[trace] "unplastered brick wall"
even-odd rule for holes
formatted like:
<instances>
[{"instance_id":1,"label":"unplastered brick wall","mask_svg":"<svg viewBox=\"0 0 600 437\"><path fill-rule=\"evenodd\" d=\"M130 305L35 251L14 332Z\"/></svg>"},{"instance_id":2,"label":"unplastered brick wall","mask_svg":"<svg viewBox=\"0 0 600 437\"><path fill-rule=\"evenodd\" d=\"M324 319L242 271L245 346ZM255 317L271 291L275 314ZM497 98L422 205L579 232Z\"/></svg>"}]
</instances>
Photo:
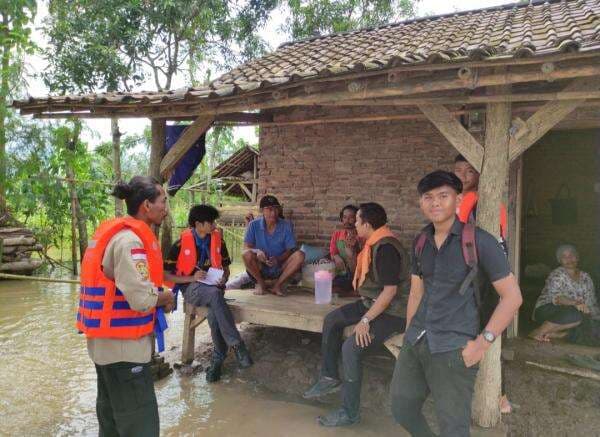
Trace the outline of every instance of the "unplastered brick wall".
<instances>
[{"instance_id":1,"label":"unplastered brick wall","mask_svg":"<svg viewBox=\"0 0 600 437\"><path fill-rule=\"evenodd\" d=\"M260 129L259 194L275 194L283 204L285 213L293 220L299 242L325 245L339 222L339 210L344 204L372 201L382 204L387 211L389 223L407 246L425 223L418 207L416 185L421 177L438 168L451 170L456 151L428 121L422 119L369 122L357 122L269 127ZM276 113L275 121L285 121L333 117L356 117L387 113L383 108L322 109L292 109ZM399 108L393 114L402 114Z\"/></svg>"},{"instance_id":2,"label":"unplastered brick wall","mask_svg":"<svg viewBox=\"0 0 600 437\"><path fill-rule=\"evenodd\" d=\"M600 160L600 130L561 130L547 135L525 153L523 172L523 239L523 260L525 264L544 263L553 269L557 264L554 253L557 246L562 243L574 243L580 252L580 267L596 276L599 272L600 260L598 254L600 237L599 233L600 213L599 209L600 175L598 164ZM577 221L572 224L561 225L554 222L551 200L557 198L571 197L575 201L577 212ZM567 187L569 191L558 192L561 186Z\"/></svg>"}]
</instances>

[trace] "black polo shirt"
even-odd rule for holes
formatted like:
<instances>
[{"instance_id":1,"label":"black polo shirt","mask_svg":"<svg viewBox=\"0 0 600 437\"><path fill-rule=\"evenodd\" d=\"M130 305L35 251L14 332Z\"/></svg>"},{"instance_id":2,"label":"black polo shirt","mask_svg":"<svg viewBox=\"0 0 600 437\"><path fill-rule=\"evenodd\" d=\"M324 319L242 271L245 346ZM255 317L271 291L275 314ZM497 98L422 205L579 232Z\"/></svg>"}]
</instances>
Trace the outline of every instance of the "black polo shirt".
<instances>
[{"instance_id":1,"label":"black polo shirt","mask_svg":"<svg viewBox=\"0 0 600 437\"><path fill-rule=\"evenodd\" d=\"M463 225L457 218L452 226L449 234L439 250L435 245L433 223L426 226L423 231L428 236L421 255L421 273L415 259L415 245L418 238L413 242L411 274L422 275L425 290L422 299L405 335L405 339L414 345L422 335L426 335L431 353L441 353L464 347L468 341L474 339L480 332L479 316L472 285L462 296L458 291L469 270L462 253L461 240ZM476 227L475 235L478 257L479 267L491 282L506 278L511 272L507 258L500 243L490 233Z\"/></svg>"}]
</instances>

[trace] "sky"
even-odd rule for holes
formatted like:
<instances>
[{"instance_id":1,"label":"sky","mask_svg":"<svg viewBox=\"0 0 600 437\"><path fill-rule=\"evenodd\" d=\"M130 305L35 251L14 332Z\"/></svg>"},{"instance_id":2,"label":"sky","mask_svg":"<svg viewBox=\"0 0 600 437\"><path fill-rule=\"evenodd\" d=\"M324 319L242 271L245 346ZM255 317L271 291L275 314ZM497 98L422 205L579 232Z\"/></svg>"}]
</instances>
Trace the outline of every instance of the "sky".
<instances>
[{"instance_id":1,"label":"sky","mask_svg":"<svg viewBox=\"0 0 600 437\"><path fill-rule=\"evenodd\" d=\"M436 15L481 8L497 6L511 2L506 0L421 0L417 7L417 16ZM110 141L110 120L94 119L85 121L86 128L82 137L92 147L102 142ZM260 33L263 38L273 50L286 41L285 35L278 30L281 26L283 19L281 15L275 13ZM124 135L141 134L149 124L149 119L123 119L120 123L120 130ZM43 20L47 15L47 6L45 1L39 1L38 6L38 13L36 17L33 38L38 45L44 48L45 44L43 35L40 29ZM31 79L27 89L28 95L39 97L47 95L48 91L40 79ZM257 143L254 127L236 127L233 134L237 138L243 138L252 144ZM30 57L27 61L30 73L37 73L45 70L46 64L42 57L37 55ZM187 85L182 76L176 76L173 85L173 90ZM139 89L155 90L153 83L146 83Z\"/></svg>"}]
</instances>

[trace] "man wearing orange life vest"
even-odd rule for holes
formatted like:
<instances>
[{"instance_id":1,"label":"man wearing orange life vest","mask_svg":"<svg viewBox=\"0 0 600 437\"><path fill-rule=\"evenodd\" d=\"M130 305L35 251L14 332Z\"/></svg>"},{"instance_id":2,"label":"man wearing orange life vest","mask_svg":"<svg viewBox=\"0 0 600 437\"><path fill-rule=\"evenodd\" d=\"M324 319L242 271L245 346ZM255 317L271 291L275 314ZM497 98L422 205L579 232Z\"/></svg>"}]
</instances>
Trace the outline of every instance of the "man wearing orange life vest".
<instances>
[{"instance_id":1,"label":"man wearing orange life vest","mask_svg":"<svg viewBox=\"0 0 600 437\"><path fill-rule=\"evenodd\" d=\"M89 356L95 364L98 380L98 390L96 408L99 425L99 436L159 436L159 416L153 381L149 365L151 358L154 325L157 318L157 306L169 311L173 304L172 292L162 290L163 274L160 248L150 225L160 225L166 214L166 195L160 184L151 177L135 176L129 183L121 182L114 187L113 195L126 201L129 216L106 221L98 227L82 261L81 283L77 325L78 330L86 335Z\"/></svg>"},{"instance_id":2,"label":"man wearing orange life vest","mask_svg":"<svg viewBox=\"0 0 600 437\"><path fill-rule=\"evenodd\" d=\"M463 185L463 197L457 212L460 221L464 223L471 222L475 223L478 198L478 187L480 174L466 159L463 155L460 154L455 157L454 171L455 175L460 179ZM500 234L502 241L506 241L507 221L507 213L505 205L501 204L499 209L500 217Z\"/></svg>"},{"instance_id":3,"label":"man wearing orange life vest","mask_svg":"<svg viewBox=\"0 0 600 437\"><path fill-rule=\"evenodd\" d=\"M170 281L183 291L185 302L197 306L204 306L210 309L207 315L213 341L213 352L211 364L207 370L206 377L208 383L220 380L222 366L230 346L234 351L240 368L250 367L253 363L237 328L232 314L224 298L224 288L230 273L229 268L231 261L220 230L216 229L215 222L219 215L218 210L209 205L197 205L191 208L188 218L189 228L183 231L180 239L173 244L164 265L166 281ZM217 281L213 281L215 275L223 274Z\"/></svg>"}]
</instances>

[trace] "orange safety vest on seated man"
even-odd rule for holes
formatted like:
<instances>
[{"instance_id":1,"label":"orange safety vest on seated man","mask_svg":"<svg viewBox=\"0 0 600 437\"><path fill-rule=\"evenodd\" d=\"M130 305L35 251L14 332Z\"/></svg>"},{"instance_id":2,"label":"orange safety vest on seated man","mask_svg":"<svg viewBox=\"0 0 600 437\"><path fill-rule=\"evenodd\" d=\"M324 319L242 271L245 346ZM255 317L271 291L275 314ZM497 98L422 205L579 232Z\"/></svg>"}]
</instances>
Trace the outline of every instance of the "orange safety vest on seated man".
<instances>
[{"instance_id":1,"label":"orange safety vest on seated man","mask_svg":"<svg viewBox=\"0 0 600 437\"><path fill-rule=\"evenodd\" d=\"M157 310L153 308L147 312L141 312L131 309L125 297L117 287L114 281L103 274L102 261L107 246L113 236L125 229L130 229L142 240L143 249L132 249L132 255L147 262L149 280L158 288L162 288L163 278L163 259L155 234L145 222L129 217L108 220L102 223L96 231L84 255L81 268L81 281L79 306L76 327L89 338L138 339L153 332Z\"/></svg>"},{"instance_id":2,"label":"orange safety vest on seated man","mask_svg":"<svg viewBox=\"0 0 600 437\"><path fill-rule=\"evenodd\" d=\"M198 261L198 254L195 237L191 228L182 231L180 242L180 249L176 265L176 276L187 276L191 275L195 268ZM222 238L221 232L216 229L211 232L210 251L210 261L213 268L222 269L222 256L221 252ZM173 288L174 284L166 281L166 285Z\"/></svg>"},{"instance_id":3,"label":"orange safety vest on seated man","mask_svg":"<svg viewBox=\"0 0 600 437\"><path fill-rule=\"evenodd\" d=\"M462 223L474 222L474 213L478 200L478 192L468 192L463 195L463 198L457 212L459 219ZM500 234L503 239L506 240L507 228L507 214L505 204L500 204Z\"/></svg>"}]
</instances>

